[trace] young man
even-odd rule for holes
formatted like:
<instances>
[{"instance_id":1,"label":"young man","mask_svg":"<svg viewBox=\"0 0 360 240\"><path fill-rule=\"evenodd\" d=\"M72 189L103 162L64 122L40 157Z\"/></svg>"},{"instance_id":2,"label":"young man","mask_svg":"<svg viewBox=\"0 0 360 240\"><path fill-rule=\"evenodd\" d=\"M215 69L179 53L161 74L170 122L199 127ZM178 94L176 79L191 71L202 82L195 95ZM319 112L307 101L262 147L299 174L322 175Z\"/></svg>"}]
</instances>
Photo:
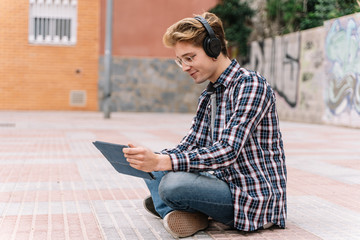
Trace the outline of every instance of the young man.
<instances>
[{"instance_id":1,"label":"young man","mask_svg":"<svg viewBox=\"0 0 360 240\"><path fill-rule=\"evenodd\" d=\"M186 237L208 227L208 217L242 231L251 231L267 228L274 224L284 229L286 214L286 170L282 139L276 109L274 92L264 78L257 73L240 67L236 60L231 61L228 57L225 37L221 20L213 14L205 13L194 18L186 18L169 27L163 38L165 46L173 48L176 56L176 63L198 83L209 81L209 87L200 95L198 109L190 130L177 147L163 150L159 155L146 148L129 145L131 148L124 149L124 153L132 167L155 174L156 180L146 181L152 196L144 201L145 207L154 214L163 218L165 228L175 237Z\"/></svg>"}]
</instances>

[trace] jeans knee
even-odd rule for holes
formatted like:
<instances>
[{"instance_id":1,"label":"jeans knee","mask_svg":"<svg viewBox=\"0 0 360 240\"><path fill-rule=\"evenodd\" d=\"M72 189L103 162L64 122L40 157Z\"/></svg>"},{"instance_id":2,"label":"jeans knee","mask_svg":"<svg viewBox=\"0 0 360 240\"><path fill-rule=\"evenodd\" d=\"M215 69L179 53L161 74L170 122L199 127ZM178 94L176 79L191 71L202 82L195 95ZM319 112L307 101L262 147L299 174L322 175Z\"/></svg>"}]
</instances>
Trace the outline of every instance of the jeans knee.
<instances>
[{"instance_id":1,"label":"jeans knee","mask_svg":"<svg viewBox=\"0 0 360 240\"><path fill-rule=\"evenodd\" d=\"M159 193L160 197L164 202L168 203L173 202L180 199L182 195L183 196L187 194L185 192L186 190L186 180L185 182L182 180L183 174L182 172L168 172L163 178L160 183L159 188Z\"/></svg>"}]
</instances>

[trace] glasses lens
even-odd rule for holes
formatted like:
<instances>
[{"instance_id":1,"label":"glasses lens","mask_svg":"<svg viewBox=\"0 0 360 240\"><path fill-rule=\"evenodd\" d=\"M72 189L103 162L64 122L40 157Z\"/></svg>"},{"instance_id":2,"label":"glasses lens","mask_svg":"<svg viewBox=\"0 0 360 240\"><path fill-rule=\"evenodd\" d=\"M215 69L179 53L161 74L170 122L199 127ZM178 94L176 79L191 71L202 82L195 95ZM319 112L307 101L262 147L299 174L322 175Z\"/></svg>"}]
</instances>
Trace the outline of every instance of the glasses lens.
<instances>
[{"instance_id":1,"label":"glasses lens","mask_svg":"<svg viewBox=\"0 0 360 240\"><path fill-rule=\"evenodd\" d=\"M184 64L188 66L192 66L191 65L193 61L193 59L196 55L192 56L186 56L182 58L176 58L175 61L177 65L178 65L181 69L183 64Z\"/></svg>"},{"instance_id":2,"label":"glasses lens","mask_svg":"<svg viewBox=\"0 0 360 240\"><path fill-rule=\"evenodd\" d=\"M182 63L181 59L176 59L174 60L177 65L181 68L182 68Z\"/></svg>"},{"instance_id":3,"label":"glasses lens","mask_svg":"<svg viewBox=\"0 0 360 240\"><path fill-rule=\"evenodd\" d=\"M184 57L182 61L187 65L191 64L193 60L192 57L188 56Z\"/></svg>"}]
</instances>

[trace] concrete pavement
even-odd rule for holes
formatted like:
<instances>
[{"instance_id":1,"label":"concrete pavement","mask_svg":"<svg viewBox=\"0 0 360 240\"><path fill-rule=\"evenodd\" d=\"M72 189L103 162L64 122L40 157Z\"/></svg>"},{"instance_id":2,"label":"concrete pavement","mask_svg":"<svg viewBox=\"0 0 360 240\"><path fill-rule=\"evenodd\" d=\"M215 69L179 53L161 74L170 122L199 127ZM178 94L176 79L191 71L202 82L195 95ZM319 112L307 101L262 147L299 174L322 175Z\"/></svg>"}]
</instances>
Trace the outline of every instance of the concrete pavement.
<instances>
[{"instance_id":1,"label":"concrete pavement","mask_svg":"<svg viewBox=\"0 0 360 240\"><path fill-rule=\"evenodd\" d=\"M148 213L142 208L142 199L149 194L142 180L117 173L92 144L96 140L118 143L132 143L149 147L155 151L176 145L187 131L192 119L192 114L138 113L112 113L111 119L104 119L102 112L8 111L0 111L0 239L160 239L173 239L163 228L161 221ZM287 122L281 122L288 168L288 217L286 230L273 229L247 233L231 230L220 224L213 222L208 229L187 239L309 239L360 239L360 129L355 129Z\"/></svg>"}]
</instances>

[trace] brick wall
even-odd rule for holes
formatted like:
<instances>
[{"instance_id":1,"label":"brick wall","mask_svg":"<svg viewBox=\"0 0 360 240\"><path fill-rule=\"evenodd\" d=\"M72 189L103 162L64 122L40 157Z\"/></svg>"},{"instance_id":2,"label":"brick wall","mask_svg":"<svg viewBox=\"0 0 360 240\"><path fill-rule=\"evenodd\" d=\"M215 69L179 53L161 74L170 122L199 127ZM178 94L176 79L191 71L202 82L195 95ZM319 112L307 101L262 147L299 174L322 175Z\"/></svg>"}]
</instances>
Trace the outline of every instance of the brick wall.
<instances>
[{"instance_id":1,"label":"brick wall","mask_svg":"<svg viewBox=\"0 0 360 240\"><path fill-rule=\"evenodd\" d=\"M106 1L102 0L101 29L100 39L99 78L99 109L104 111L107 102L111 111L163 112L196 112L198 97L207 84L198 85L174 63L175 50L164 47L162 40L163 35L168 27L181 19L209 10L217 4L219 0L176 1L162 0L136 0L128 1L122 0L114 1L113 8L113 34L111 92L111 96L108 100L103 91L105 87L104 70L104 46L106 7Z\"/></svg>"},{"instance_id":2,"label":"brick wall","mask_svg":"<svg viewBox=\"0 0 360 240\"><path fill-rule=\"evenodd\" d=\"M29 0L0 0L0 78L0 109L5 110L9 109L14 110L98 110L97 98L99 35L99 13L100 1L94 1L78 0L78 14L77 41L76 45L70 46L33 45L28 43ZM69 93L74 90L80 90L86 93L86 102L84 106L71 106Z\"/></svg>"}]
</instances>

